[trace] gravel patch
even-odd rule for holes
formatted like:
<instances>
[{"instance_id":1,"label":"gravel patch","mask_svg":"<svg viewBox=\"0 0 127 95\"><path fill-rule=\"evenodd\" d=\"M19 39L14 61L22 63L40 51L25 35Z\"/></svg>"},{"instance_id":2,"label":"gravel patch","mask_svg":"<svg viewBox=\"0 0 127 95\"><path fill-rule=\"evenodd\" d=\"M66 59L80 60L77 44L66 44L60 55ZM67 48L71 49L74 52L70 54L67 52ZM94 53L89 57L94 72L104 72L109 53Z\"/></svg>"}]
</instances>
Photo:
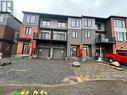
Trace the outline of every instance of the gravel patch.
<instances>
[{"instance_id":1,"label":"gravel patch","mask_svg":"<svg viewBox=\"0 0 127 95\"><path fill-rule=\"evenodd\" d=\"M95 62L88 62L90 63L85 63L80 66L82 67L77 68L73 68L76 74L79 75L83 76L84 80L87 81L102 80L117 80L122 81L120 80L124 81L127 81L127 67L125 66L120 66L124 69L121 71L122 70L117 70L110 67L110 66L108 67L102 64L99 64Z\"/></svg>"},{"instance_id":2,"label":"gravel patch","mask_svg":"<svg viewBox=\"0 0 127 95\"><path fill-rule=\"evenodd\" d=\"M68 63L66 62L68 61L60 60L52 60L36 59L13 59L11 60L12 64L5 66L0 66L0 84L28 84L51 85L60 84L64 84L63 79L70 76L74 76L75 74Z\"/></svg>"}]
</instances>

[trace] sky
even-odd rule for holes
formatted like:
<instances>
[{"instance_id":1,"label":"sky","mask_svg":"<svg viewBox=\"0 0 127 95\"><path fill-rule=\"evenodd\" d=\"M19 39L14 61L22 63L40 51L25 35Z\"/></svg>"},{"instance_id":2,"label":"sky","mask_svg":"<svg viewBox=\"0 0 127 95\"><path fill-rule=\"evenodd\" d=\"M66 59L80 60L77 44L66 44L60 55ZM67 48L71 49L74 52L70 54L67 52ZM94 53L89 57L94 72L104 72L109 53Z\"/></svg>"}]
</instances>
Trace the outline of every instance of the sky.
<instances>
[{"instance_id":1,"label":"sky","mask_svg":"<svg viewBox=\"0 0 127 95\"><path fill-rule=\"evenodd\" d=\"M57 14L66 15L70 15L79 16L83 15L88 16L107 17L111 15L126 16L127 16L127 0L13 0L14 2L14 14L21 22L23 17L22 11L38 12L45 13Z\"/></svg>"}]
</instances>

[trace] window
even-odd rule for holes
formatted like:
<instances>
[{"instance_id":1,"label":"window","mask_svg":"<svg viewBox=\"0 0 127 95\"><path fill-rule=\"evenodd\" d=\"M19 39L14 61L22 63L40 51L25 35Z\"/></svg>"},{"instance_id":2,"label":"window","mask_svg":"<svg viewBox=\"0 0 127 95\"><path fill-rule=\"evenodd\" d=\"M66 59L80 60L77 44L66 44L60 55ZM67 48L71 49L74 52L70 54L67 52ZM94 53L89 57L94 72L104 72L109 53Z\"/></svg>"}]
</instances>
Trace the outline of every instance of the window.
<instances>
[{"instance_id":1,"label":"window","mask_svg":"<svg viewBox=\"0 0 127 95\"><path fill-rule=\"evenodd\" d=\"M27 27L25 33L27 35L31 35L32 33L32 28L31 27Z\"/></svg>"},{"instance_id":2,"label":"window","mask_svg":"<svg viewBox=\"0 0 127 95\"><path fill-rule=\"evenodd\" d=\"M78 19L72 19L71 24L72 27L80 27L80 20Z\"/></svg>"},{"instance_id":3,"label":"window","mask_svg":"<svg viewBox=\"0 0 127 95\"><path fill-rule=\"evenodd\" d=\"M97 30L101 30L101 23L96 23Z\"/></svg>"},{"instance_id":4,"label":"window","mask_svg":"<svg viewBox=\"0 0 127 95\"><path fill-rule=\"evenodd\" d=\"M85 36L86 38L90 38L91 36L91 32L89 31L85 31Z\"/></svg>"},{"instance_id":5,"label":"window","mask_svg":"<svg viewBox=\"0 0 127 95\"><path fill-rule=\"evenodd\" d=\"M116 40L119 41L127 41L127 33L125 32L116 32Z\"/></svg>"},{"instance_id":6,"label":"window","mask_svg":"<svg viewBox=\"0 0 127 95\"><path fill-rule=\"evenodd\" d=\"M57 39L60 40L67 40L65 38L65 34L61 33L57 33Z\"/></svg>"},{"instance_id":7,"label":"window","mask_svg":"<svg viewBox=\"0 0 127 95\"><path fill-rule=\"evenodd\" d=\"M117 20L114 20L114 27L117 27Z\"/></svg>"},{"instance_id":8,"label":"window","mask_svg":"<svg viewBox=\"0 0 127 95\"><path fill-rule=\"evenodd\" d=\"M30 21L31 23L35 23L35 16L31 16L31 20Z\"/></svg>"},{"instance_id":9,"label":"window","mask_svg":"<svg viewBox=\"0 0 127 95\"><path fill-rule=\"evenodd\" d=\"M46 39L50 39L51 37L51 31L47 30L44 30L39 33L39 38Z\"/></svg>"},{"instance_id":10,"label":"window","mask_svg":"<svg viewBox=\"0 0 127 95\"><path fill-rule=\"evenodd\" d=\"M78 32L77 31L73 31L72 34L72 38L73 38L77 39L78 37Z\"/></svg>"},{"instance_id":11,"label":"window","mask_svg":"<svg viewBox=\"0 0 127 95\"><path fill-rule=\"evenodd\" d=\"M54 31L53 34L53 39L58 40L66 40L66 32L62 31Z\"/></svg>"},{"instance_id":12,"label":"window","mask_svg":"<svg viewBox=\"0 0 127 95\"><path fill-rule=\"evenodd\" d=\"M4 20L4 15L0 15L0 22L3 22Z\"/></svg>"},{"instance_id":13,"label":"window","mask_svg":"<svg viewBox=\"0 0 127 95\"><path fill-rule=\"evenodd\" d=\"M49 32L43 32L42 38L47 39L49 39Z\"/></svg>"},{"instance_id":14,"label":"window","mask_svg":"<svg viewBox=\"0 0 127 95\"><path fill-rule=\"evenodd\" d=\"M50 25L50 20L42 20L41 23L42 26L45 27L49 27Z\"/></svg>"},{"instance_id":15,"label":"window","mask_svg":"<svg viewBox=\"0 0 127 95\"><path fill-rule=\"evenodd\" d=\"M30 50L29 46L29 43L28 42L24 42L23 49L23 54L29 54L29 48Z\"/></svg>"},{"instance_id":16,"label":"window","mask_svg":"<svg viewBox=\"0 0 127 95\"><path fill-rule=\"evenodd\" d=\"M26 18L26 23L35 23L35 16L27 15Z\"/></svg>"},{"instance_id":17,"label":"window","mask_svg":"<svg viewBox=\"0 0 127 95\"><path fill-rule=\"evenodd\" d=\"M58 27L61 28L65 28L66 25L65 22L59 21L58 23Z\"/></svg>"},{"instance_id":18,"label":"window","mask_svg":"<svg viewBox=\"0 0 127 95\"><path fill-rule=\"evenodd\" d=\"M127 56L127 53L117 53L122 56Z\"/></svg>"},{"instance_id":19,"label":"window","mask_svg":"<svg viewBox=\"0 0 127 95\"><path fill-rule=\"evenodd\" d=\"M126 24L125 20L114 20L114 27L119 28L125 28L126 26L125 22Z\"/></svg>"},{"instance_id":20,"label":"window","mask_svg":"<svg viewBox=\"0 0 127 95\"><path fill-rule=\"evenodd\" d=\"M92 27L92 19L84 19L84 26L87 27Z\"/></svg>"}]
</instances>

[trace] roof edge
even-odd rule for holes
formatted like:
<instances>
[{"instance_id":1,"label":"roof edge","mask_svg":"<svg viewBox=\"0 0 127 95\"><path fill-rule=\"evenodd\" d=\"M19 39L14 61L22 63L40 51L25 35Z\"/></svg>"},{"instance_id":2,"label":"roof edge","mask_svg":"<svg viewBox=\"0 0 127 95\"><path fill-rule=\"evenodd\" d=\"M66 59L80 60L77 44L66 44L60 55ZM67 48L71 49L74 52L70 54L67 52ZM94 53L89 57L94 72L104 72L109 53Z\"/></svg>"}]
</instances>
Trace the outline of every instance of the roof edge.
<instances>
[{"instance_id":1,"label":"roof edge","mask_svg":"<svg viewBox=\"0 0 127 95\"><path fill-rule=\"evenodd\" d=\"M53 13L49 14L51 13L46 13L34 12L22 11L24 13L37 14L42 15L40 14L44 15L48 15L61 16L70 17L74 18L72 17L80 18L84 17L91 18L104 19L108 19L112 17L119 18L127 18L126 16L121 16L113 15L106 17L101 17L91 16L87 16L83 15L79 16L68 15L56 14L51 14Z\"/></svg>"}]
</instances>

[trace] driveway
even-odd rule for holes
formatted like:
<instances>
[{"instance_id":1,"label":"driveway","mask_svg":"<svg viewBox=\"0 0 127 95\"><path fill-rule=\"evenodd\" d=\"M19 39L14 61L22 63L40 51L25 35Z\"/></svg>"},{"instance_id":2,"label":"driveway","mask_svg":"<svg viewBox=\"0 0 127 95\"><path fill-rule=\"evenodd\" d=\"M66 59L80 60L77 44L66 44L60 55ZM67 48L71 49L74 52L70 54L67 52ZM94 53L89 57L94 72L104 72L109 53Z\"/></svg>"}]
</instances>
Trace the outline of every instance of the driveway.
<instances>
[{"instance_id":1,"label":"driveway","mask_svg":"<svg viewBox=\"0 0 127 95\"><path fill-rule=\"evenodd\" d=\"M62 80L67 77L75 75L74 71L71 68L69 64L67 64L67 62L63 60L50 60L34 59L12 59L12 64L4 66L0 66L0 84L30 84L47 85L64 84L64 82Z\"/></svg>"},{"instance_id":2,"label":"driveway","mask_svg":"<svg viewBox=\"0 0 127 95\"><path fill-rule=\"evenodd\" d=\"M127 69L126 67L121 71L108 67L102 64L99 64L95 62L90 62L82 64L81 63L81 67L78 68L72 67L68 64L68 61L60 60L52 60L32 59L12 59L12 64L10 65L4 66L0 66L0 94L3 95L10 95L11 92L16 91L20 91L24 90L26 91L30 91L30 94L27 95L34 95L32 91L39 91L37 92L39 93L35 95L42 95L38 92L42 91L46 91L48 94L46 95L127 95L127 89L126 91L127 85ZM62 80L70 76L75 76L73 75L81 76L83 80L82 82L74 84L67 84ZM41 94L44 95L46 94Z\"/></svg>"}]
</instances>

